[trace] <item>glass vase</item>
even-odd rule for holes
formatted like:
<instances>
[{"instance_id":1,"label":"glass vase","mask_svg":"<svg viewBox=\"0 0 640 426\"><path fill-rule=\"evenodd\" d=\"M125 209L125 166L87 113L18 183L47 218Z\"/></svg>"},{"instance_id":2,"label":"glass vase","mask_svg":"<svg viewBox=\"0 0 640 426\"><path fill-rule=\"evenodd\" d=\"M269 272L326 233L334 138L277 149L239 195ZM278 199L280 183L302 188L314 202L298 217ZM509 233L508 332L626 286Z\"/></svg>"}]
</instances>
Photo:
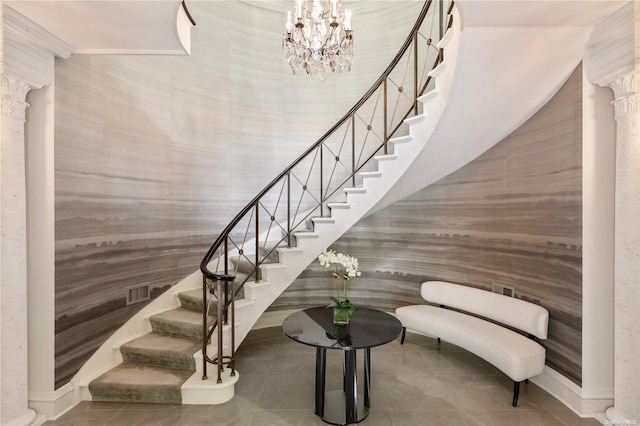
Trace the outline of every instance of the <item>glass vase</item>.
<instances>
[{"instance_id":1,"label":"glass vase","mask_svg":"<svg viewBox=\"0 0 640 426\"><path fill-rule=\"evenodd\" d=\"M333 323L339 325L345 325L349 323L349 315L347 310L345 309L334 307L333 314Z\"/></svg>"}]
</instances>

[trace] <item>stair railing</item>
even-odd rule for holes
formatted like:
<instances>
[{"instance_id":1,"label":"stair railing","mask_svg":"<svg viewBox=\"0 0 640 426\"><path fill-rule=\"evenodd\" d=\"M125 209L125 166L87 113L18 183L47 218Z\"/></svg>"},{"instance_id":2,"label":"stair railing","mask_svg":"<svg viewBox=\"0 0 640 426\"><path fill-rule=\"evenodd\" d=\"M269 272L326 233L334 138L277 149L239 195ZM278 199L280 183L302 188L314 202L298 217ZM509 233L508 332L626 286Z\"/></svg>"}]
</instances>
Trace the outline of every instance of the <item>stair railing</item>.
<instances>
[{"instance_id":1,"label":"stair railing","mask_svg":"<svg viewBox=\"0 0 640 426\"><path fill-rule=\"evenodd\" d=\"M291 247L296 231L305 230L312 215L323 217L328 203L339 201L340 191L348 186L355 188L361 178L358 173L372 170L374 156L388 154L388 141L400 134L404 120L410 116L420 114L418 97L433 89L434 83L428 73L442 61L444 52L435 46L451 23L452 0L427 0L424 5L409 35L388 67L359 101L316 142L273 180L235 216L219 235L202 260L200 267L203 277L203 380L207 379L207 363L217 365L217 382L221 383L224 366L231 368L231 376L235 375L235 300L247 281L260 282L260 266L273 260L273 255L278 247ZM211 359L206 352L215 329L217 332L217 355ZM208 320L212 296L216 297L216 318L212 325ZM230 328L229 348L225 351L224 328ZM248 269L248 274L242 278L242 269Z\"/></svg>"}]
</instances>

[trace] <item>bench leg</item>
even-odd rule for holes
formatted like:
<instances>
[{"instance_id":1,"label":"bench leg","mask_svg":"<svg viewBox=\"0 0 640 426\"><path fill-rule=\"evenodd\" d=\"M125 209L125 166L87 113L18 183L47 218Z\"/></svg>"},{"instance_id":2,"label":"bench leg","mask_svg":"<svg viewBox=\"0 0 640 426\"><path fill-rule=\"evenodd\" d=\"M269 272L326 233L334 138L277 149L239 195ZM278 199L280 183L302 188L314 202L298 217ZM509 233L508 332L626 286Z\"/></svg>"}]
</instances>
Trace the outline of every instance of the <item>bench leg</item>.
<instances>
[{"instance_id":1,"label":"bench leg","mask_svg":"<svg viewBox=\"0 0 640 426\"><path fill-rule=\"evenodd\" d=\"M404 344L405 339L406 335L406 327L403 327L402 330L401 340L401 344Z\"/></svg>"},{"instance_id":2,"label":"bench leg","mask_svg":"<svg viewBox=\"0 0 640 426\"><path fill-rule=\"evenodd\" d=\"M512 402L513 407L516 407L517 405L519 393L520 386L520 382L518 382L514 381L514 387L513 404Z\"/></svg>"}]
</instances>

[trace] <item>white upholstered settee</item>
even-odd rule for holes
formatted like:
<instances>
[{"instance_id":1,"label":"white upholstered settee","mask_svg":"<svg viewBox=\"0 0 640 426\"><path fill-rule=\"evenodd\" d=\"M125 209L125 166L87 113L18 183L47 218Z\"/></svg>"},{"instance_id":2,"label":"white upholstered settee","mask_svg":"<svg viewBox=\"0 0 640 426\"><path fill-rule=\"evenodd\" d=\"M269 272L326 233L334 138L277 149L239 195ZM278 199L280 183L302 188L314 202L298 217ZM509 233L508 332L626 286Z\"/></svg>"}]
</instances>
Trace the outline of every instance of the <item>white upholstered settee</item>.
<instances>
[{"instance_id":1,"label":"white upholstered settee","mask_svg":"<svg viewBox=\"0 0 640 426\"><path fill-rule=\"evenodd\" d=\"M414 305L397 308L395 312L397 317L403 324L402 344L407 330L413 332L438 338L463 348L481 357L502 371L514 381L514 392L512 405L516 408L520 386L520 382L543 372L546 356L545 348L538 343L535 339L547 339L549 314L546 309L538 305L515 298L467 286L438 281L428 281L421 285L421 295L426 301L437 305Z\"/></svg>"}]
</instances>

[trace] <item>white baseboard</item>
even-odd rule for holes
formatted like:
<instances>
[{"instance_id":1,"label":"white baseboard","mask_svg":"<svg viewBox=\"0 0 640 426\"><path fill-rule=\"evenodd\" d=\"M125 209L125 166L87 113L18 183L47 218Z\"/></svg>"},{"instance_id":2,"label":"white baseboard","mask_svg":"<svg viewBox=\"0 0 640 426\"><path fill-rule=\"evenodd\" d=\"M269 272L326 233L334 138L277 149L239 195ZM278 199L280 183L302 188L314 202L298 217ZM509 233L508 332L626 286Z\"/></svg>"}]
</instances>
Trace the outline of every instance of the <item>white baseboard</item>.
<instances>
[{"instance_id":1,"label":"white baseboard","mask_svg":"<svg viewBox=\"0 0 640 426\"><path fill-rule=\"evenodd\" d=\"M46 416L48 420L55 420L72 408L78 403L75 398L74 386L70 382L53 392L29 392L29 407L35 410L39 416Z\"/></svg>"},{"instance_id":2,"label":"white baseboard","mask_svg":"<svg viewBox=\"0 0 640 426\"><path fill-rule=\"evenodd\" d=\"M531 379L530 380L553 396L582 418L597 418L597 414L603 412L609 407L613 406L613 389L583 389L556 371L546 365L543 373Z\"/></svg>"}]
</instances>

